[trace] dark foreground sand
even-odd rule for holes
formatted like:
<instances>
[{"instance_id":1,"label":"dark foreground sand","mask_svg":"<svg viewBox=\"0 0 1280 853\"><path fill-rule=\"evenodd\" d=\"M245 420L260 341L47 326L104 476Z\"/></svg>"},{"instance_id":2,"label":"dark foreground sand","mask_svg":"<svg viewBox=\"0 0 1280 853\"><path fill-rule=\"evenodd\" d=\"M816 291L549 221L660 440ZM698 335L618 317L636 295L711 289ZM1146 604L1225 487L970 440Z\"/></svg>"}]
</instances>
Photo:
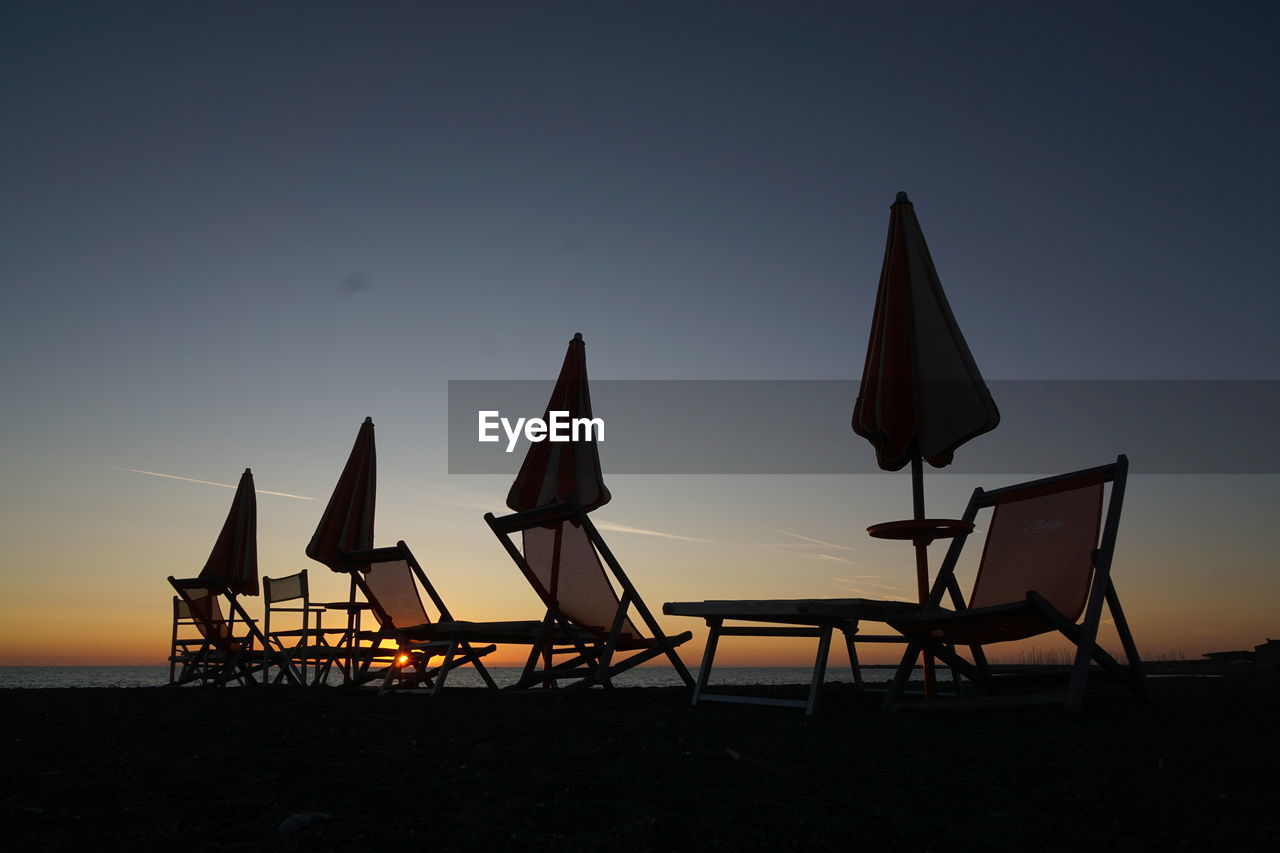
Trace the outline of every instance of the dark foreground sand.
<instances>
[{"instance_id":1,"label":"dark foreground sand","mask_svg":"<svg viewBox=\"0 0 1280 853\"><path fill-rule=\"evenodd\" d=\"M1280 850L1280 753L1277 730L1280 690L1275 675L1250 671L1219 678L1153 679L1156 704L1142 705L1121 694L1093 695L1082 720L1046 707L961 713L881 713L874 699L836 688L815 719L789 709L736 705L688 706L684 689L495 694L460 689L439 697L277 689L0 690L4 745L0 783L0 835L15 849L359 850L369 848L632 850L698 849L1023 850ZM296 830L280 831L287 818L322 813Z\"/></svg>"}]
</instances>

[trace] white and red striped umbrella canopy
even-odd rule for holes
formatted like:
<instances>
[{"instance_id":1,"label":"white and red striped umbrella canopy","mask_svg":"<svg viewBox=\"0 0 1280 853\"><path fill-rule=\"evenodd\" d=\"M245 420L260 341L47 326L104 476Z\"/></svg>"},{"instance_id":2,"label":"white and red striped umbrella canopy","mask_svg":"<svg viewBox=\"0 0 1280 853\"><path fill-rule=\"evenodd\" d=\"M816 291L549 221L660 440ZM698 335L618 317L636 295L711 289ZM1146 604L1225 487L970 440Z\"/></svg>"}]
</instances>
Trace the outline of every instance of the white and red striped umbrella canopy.
<instances>
[{"instance_id":1,"label":"white and red striped umbrella canopy","mask_svg":"<svg viewBox=\"0 0 1280 853\"><path fill-rule=\"evenodd\" d=\"M937 468L951 463L954 451L967 441L996 427L1000 415L947 302L913 206L904 193L900 193L892 206L885 255L879 283L866 360L852 422L853 430L874 445L879 466L885 470L900 470L917 455Z\"/></svg>"},{"instance_id":2,"label":"white and red striped umbrella canopy","mask_svg":"<svg viewBox=\"0 0 1280 853\"><path fill-rule=\"evenodd\" d=\"M246 468L240 479L227 517L206 563L198 577L233 595L259 595L256 529L256 494L251 470Z\"/></svg>"},{"instance_id":3,"label":"white and red striped umbrella canopy","mask_svg":"<svg viewBox=\"0 0 1280 853\"><path fill-rule=\"evenodd\" d=\"M335 572L349 571L343 555L352 551L372 549L373 545L376 492L376 458L373 421L367 417L359 430L350 455L317 527L306 549L307 556L326 565Z\"/></svg>"},{"instance_id":4,"label":"white and red striped umbrella canopy","mask_svg":"<svg viewBox=\"0 0 1280 853\"><path fill-rule=\"evenodd\" d=\"M602 506L612 498L604 483L598 449L593 433L591 439L566 442L532 442L506 500L507 506L515 511L523 511L574 498L586 512ZM567 412L569 418L593 418L586 365L585 343L580 332L570 341L560 373L544 414L544 419L549 419L551 412Z\"/></svg>"}]
</instances>

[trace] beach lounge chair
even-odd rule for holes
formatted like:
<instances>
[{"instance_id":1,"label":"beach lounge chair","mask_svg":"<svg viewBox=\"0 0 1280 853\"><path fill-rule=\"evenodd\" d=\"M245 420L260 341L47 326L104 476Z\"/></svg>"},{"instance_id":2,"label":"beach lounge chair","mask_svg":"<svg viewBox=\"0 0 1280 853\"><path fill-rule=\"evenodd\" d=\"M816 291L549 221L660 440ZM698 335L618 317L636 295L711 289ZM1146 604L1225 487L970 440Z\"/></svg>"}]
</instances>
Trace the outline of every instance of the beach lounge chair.
<instances>
[{"instance_id":1,"label":"beach lounge chair","mask_svg":"<svg viewBox=\"0 0 1280 853\"><path fill-rule=\"evenodd\" d=\"M273 663L280 665L273 680L301 684L300 680L287 654L272 650L263 634L234 597L227 598L234 622L230 622L224 617L221 604L222 590L206 579L177 579L171 576L167 579L177 593L182 606L175 602L175 647L180 625L194 627L202 638L198 646L190 639L184 640L186 651L177 662L182 668L170 682L177 685L198 682L207 685L225 686L233 681L243 685L255 685L266 682L268 667Z\"/></svg>"},{"instance_id":2,"label":"beach lounge chair","mask_svg":"<svg viewBox=\"0 0 1280 853\"><path fill-rule=\"evenodd\" d=\"M430 687L434 695L441 690L449 673L458 667L471 664L489 689L497 688L480 658L496 650L494 645L474 646L464 637L442 636L438 623L454 621L446 605L406 544L401 540L396 546L343 553L354 581L367 600L379 626L378 630L361 632L353 639L366 643L352 650L359 664L356 682L366 682L378 677L377 666L382 665L382 692L401 687ZM423 602L419 589L425 592L436 612L434 620ZM443 658L435 666L430 663L435 656Z\"/></svg>"},{"instance_id":3,"label":"beach lounge chair","mask_svg":"<svg viewBox=\"0 0 1280 853\"><path fill-rule=\"evenodd\" d=\"M599 684L609 689L615 675L664 654L684 682L692 687L693 681L675 649L693 636L689 631L672 637L665 634L585 512L571 500L501 517L488 513L484 518L547 609L541 622L504 623L476 623L469 629L496 642L530 643L531 647L522 675L512 687L521 688L569 681L584 687ZM449 627L465 635L467 622ZM632 620L632 611L647 630L647 634ZM513 539L518 533L522 539L519 547Z\"/></svg>"},{"instance_id":4,"label":"beach lounge chair","mask_svg":"<svg viewBox=\"0 0 1280 853\"><path fill-rule=\"evenodd\" d=\"M965 603L954 574L967 534L953 540L922 613L888 616L888 623L910 640L886 699L886 707L901 707L907 681L921 653L930 652L989 695L960 701L1001 705L1031 701L1063 701L1068 712L1080 712L1092 662L1140 696L1144 693L1142 665L1110 574L1127 477L1128 459L1122 454L1111 464L988 491L975 489L962 519L972 524L980 512L991 508L985 543L971 595ZM981 649L990 644L1020 640L1056 631L1072 642L1076 650L1065 692L1026 695L1010 692L1011 680L994 677ZM1104 606L1108 609L1128 664L1122 665L1096 643ZM923 707L947 707L954 701L916 703ZM944 594L950 597L955 610L940 609ZM963 645L971 648L972 662L958 652ZM1104 512L1104 492L1109 482L1111 492Z\"/></svg>"},{"instance_id":5,"label":"beach lounge chair","mask_svg":"<svg viewBox=\"0 0 1280 853\"><path fill-rule=\"evenodd\" d=\"M916 613L920 607L917 603L860 599L784 599L780 600L712 600L696 602L668 602L663 605L664 614L703 618L708 628L708 636L697 681L693 686L692 705L704 701L758 704L803 708L806 715L812 715L818 707L833 634L838 630L844 638L855 685L861 690L862 680L855 643L906 643L900 634L860 634L861 623L867 621L884 623L891 614ZM804 700L710 691L708 687L720 638L727 637L814 638L818 640L808 693Z\"/></svg>"}]
</instances>

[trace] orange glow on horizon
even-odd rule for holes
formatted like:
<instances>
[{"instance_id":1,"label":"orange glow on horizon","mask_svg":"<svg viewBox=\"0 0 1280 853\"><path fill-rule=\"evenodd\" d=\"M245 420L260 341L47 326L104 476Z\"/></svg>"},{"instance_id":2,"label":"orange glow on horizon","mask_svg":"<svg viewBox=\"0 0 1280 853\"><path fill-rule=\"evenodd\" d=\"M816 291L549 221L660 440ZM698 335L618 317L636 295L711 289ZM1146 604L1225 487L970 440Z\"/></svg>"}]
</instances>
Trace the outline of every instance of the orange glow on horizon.
<instances>
[{"instance_id":1,"label":"orange glow on horizon","mask_svg":"<svg viewBox=\"0 0 1280 853\"><path fill-rule=\"evenodd\" d=\"M146 626L138 621L81 623L74 634L54 629L42 620L14 616L0 639L0 666L101 666L162 665L167 662L168 620L152 618ZM1265 632L1219 623L1189 636L1182 618L1186 614L1170 613L1160 622L1129 618L1144 659L1198 658L1207 651L1248 650L1265 641ZM816 640L733 637L721 639L716 658L716 667L812 667L816 648ZM1043 635L1025 641L992 646L987 651L993 661L1013 663L1036 660L1052 660L1070 648L1068 642L1055 635ZM664 626L669 633L692 629L695 637L677 649L687 666L696 667L700 661L706 636L704 626L684 625L671 618ZM897 664L904 647L899 644L859 644L858 658L863 665ZM489 667L523 667L527 659L528 646L501 645L482 660ZM848 659L839 634L833 638L827 670L847 669ZM1113 654L1121 651L1109 626L1104 625L1100 640ZM645 668L669 666L663 657L643 664ZM428 659L437 664L444 658L436 653ZM411 658L402 654L401 666Z\"/></svg>"}]
</instances>

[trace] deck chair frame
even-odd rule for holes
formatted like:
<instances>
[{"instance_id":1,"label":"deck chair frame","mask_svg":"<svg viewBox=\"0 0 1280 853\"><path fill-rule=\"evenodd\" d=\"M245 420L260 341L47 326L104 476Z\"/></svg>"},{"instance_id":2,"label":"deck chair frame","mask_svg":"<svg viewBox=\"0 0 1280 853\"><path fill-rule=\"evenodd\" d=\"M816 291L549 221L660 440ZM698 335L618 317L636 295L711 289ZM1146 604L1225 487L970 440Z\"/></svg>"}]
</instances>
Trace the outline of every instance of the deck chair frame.
<instances>
[{"instance_id":1,"label":"deck chair frame","mask_svg":"<svg viewBox=\"0 0 1280 853\"><path fill-rule=\"evenodd\" d=\"M187 602L183 597L175 594L172 598L173 615L169 661L169 684L187 683L195 679L191 677L191 671L201 666L203 661L207 660L210 643L198 626Z\"/></svg>"},{"instance_id":2,"label":"deck chair frame","mask_svg":"<svg viewBox=\"0 0 1280 853\"><path fill-rule=\"evenodd\" d=\"M1066 711L1077 715L1082 709L1091 663L1096 663L1141 698L1146 694L1142 663L1110 575L1127 480L1128 460L1122 453L1114 463L990 490L974 489L962 519L972 524L981 510L991 508L1008 495L1063 485L1071 481L1111 484L1097 547L1092 550L1092 574L1081 623L1074 623L1034 590L1028 590L1023 601L968 610L954 573L969 533L953 539L921 613L888 619L889 624L910 640L885 700L885 708L904 707L902 694L921 653L930 652L988 694L984 697L909 704L923 708L946 708L958 703L999 705L1062 700ZM980 644L969 645L972 661L961 656L956 643L947 641L947 632L1003 618L1024 617L1030 614L1043 619L1045 634L1056 630L1077 647L1065 694L1001 695L1001 682L993 676ZM1126 658L1126 665L1121 664L1097 643L1097 637L1104 605L1110 613ZM944 595L950 596L955 610L938 612Z\"/></svg>"},{"instance_id":3,"label":"deck chair frame","mask_svg":"<svg viewBox=\"0 0 1280 853\"><path fill-rule=\"evenodd\" d=\"M347 633L342 628L324 628L323 617L329 608L311 602L308 569L302 569L289 576L262 577L263 616L262 631L273 650L288 656L294 663L304 684L316 686L324 683L331 667L341 656L341 650L328 640L330 635ZM281 629L272 625L273 615L294 613L297 627Z\"/></svg>"},{"instance_id":4,"label":"deck chair frame","mask_svg":"<svg viewBox=\"0 0 1280 853\"><path fill-rule=\"evenodd\" d=\"M357 685L382 677L380 692L388 692L399 687L428 687L435 696L441 691L450 672L464 665L472 665L486 686L496 690L497 686L480 658L497 650L495 645L474 645L467 638L443 635L437 625L455 621L447 606L405 542L401 540L395 546L343 553L354 583L373 609L380 626L378 630L364 632L351 639L353 643L362 639L369 644L357 649L358 667L354 680ZM437 622L413 626L400 626L382 604L360 568L375 563L405 561L411 574L437 611ZM438 654L443 660L435 666L428 666L427 661ZM382 644L387 641L395 642L394 654ZM380 672L374 668L377 664L385 664Z\"/></svg>"},{"instance_id":5,"label":"deck chair frame","mask_svg":"<svg viewBox=\"0 0 1280 853\"><path fill-rule=\"evenodd\" d=\"M235 596L207 580L198 578L178 579L170 575L167 579L185 605L190 624L197 627L205 639L195 654L184 661L182 671L170 684L180 685L198 681L204 685L225 686L233 682L248 686L264 685L270 678L276 683L286 680L295 686L302 681L287 654L272 650L266 638ZM204 622L192 596L193 590L207 590L211 597L224 599L230 611L230 619L223 617L228 634L225 640L214 639L218 627ZM245 633L242 637L235 637L236 625L242 625ZM273 678L268 671L273 662L280 666ZM175 617L179 609L175 603ZM175 620L175 641L177 625Z\"/></svg>"},{"instance_id":6,"label":"deck chair frame","mask_svg":"<svg viewBox=\"0 0 1280 853\"><path fill-rule=\"evenodd\" d=\"M510 689L557 685L564 680L579 688L600 685L611 690L613 677L664 654L685 684L692 688L694 681L675 649L693 637L691 631L672 636L665 633L585 511L572 499L563 502L500 517L488 512L483 518L546 606L544 617L527 640L532 645L520 678ZM622 591L609 626L588 626L579 624L561 610L559 603L549 595L512 536L529 529L567 523L581 526L595 550L609 579ZM649 639L628 644L621 635L632 608L651 635Z\"/></svg>"}]
</instances>

